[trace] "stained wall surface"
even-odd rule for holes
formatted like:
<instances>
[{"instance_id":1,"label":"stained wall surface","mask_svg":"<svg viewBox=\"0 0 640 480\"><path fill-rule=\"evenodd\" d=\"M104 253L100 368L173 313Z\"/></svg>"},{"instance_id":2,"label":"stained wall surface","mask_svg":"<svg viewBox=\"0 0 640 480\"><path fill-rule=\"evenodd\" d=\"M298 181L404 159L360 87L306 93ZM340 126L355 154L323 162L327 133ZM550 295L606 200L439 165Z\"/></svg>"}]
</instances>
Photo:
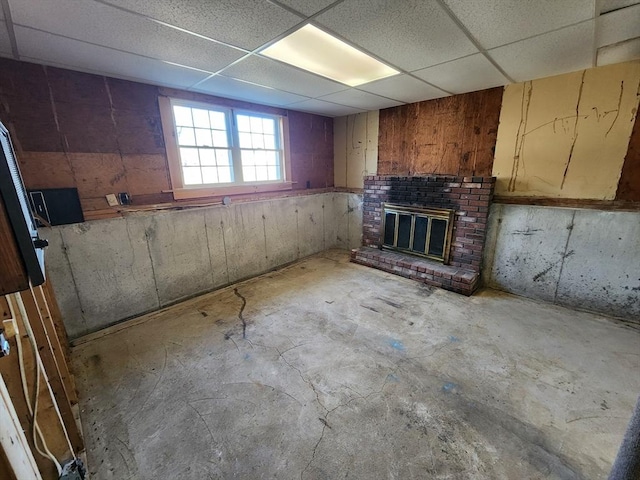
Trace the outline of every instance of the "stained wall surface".
<instances>
[{"instance_id":1,"label":"stained wall surface","mask_svg":"<svg viewBox=\"0 0 640 480\"><path fill-rule=\"evenodd\" d=\"M175 97L283 115L288 118L290 147L289 159L294 190L325 188L333 186L333 122L331 118L231 100L145 84L0 58L0 119L10 130L27 189L62 188L77 187L85 214L108 207L105 194L128 192L137 206L172 201L167 158L158 102L159 95Z\"/></svg>"},{"instance_id":2,"label":"stained wall surface","mask_svg":"<svg viewBox=\"0 0 640 480\"><path fill-rule=\"evenodd\" d=\"M381 110L379 119L378 174L409 176L440 174L464 176L491 176L492 167L503 89L500 87L486 90L399 106Z\"/></svg>"},{"instance_id":3,"label":"stained wall surface","mask_svg":"<svg viewBox=\"0 0 640 480\"><path fill-rule=\"evenodd\" d=\"M490 212L484 270L484 283L490 287L529 297L578 308L591 310L618 317L640 324L640 213L516 205L494 204Z\"/></svg>"},{"instance_id":4,"label":"stained wall surface","mask_svg":"<svg viewBox=\"0 0 640 480\"><path fill-rule=\"evenodd\" d=\"M375 175L377 171L378 155L379 110L369 112L334 118L334 185L340 188L364 188L364 177L368 175Z\"/></svg>"},{"instance_id":5,"label":"stained wall surface","mask_svg":"<svg viewBox=\"0 0 640 480\"><path fill-rule=\"evenodd\" d=\"M640 82L640 60L505 86L492 175L497 176L496 195L527 196L611 200L615 197L638 106L638 90Z\"/></svg>"},{"instance_id":6,"label":"stained wall surface","mask_svg":"<svg viewBox=\"0 0 640 480\"><path fill-rule=\"evenodd\" d=\"M148 312L213 289L257 275L328 248L355 248L361 244L362 224L362 199L358 194L328 193L280 198L264 201L192 209L129 215L124 218L97 220L80 224L41 229L41 235L50 242L46 257L48 273L57 297L68 334L72 338L101 329L125 319Z\"/></svg>"},{"instance_id":7,"label":"stained wall surface","mask_svg":"<svg viewBox=\"0 0 640 480\"><path fill-rule=\"evenodd\" d=\"M639 115L636 114L636 119L631 136L620 179L616 196L617 200L640 202L640 126Z\"/></svg>"}]
</instances>

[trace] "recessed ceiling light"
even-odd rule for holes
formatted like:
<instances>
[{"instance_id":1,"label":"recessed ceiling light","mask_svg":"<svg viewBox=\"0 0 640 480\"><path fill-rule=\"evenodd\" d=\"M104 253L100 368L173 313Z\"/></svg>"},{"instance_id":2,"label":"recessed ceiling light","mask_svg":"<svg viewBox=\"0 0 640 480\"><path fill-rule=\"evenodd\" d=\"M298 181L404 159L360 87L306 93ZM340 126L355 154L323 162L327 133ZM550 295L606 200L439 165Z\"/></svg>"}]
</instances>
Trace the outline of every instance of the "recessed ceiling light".
<instances>
[{"instance_id":1,"label":"recessed ceiling light","mask_svg":"<svg viewBox=\"0 0 640 480\"><path fill-rule=\"evenodd\" d=\"M260 53L269 57L353 87L401 73L312 25L308 24L300 29L268 47Z\"/></svg>"}]
</instances>

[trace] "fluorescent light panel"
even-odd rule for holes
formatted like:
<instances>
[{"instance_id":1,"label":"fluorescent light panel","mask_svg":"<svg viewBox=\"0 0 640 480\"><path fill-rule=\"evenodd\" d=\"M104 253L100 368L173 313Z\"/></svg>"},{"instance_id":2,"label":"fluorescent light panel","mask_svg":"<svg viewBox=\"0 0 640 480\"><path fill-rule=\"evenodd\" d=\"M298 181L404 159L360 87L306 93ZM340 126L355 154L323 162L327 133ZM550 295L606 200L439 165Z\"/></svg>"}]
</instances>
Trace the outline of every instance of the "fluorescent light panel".
<instances>
[{"instance_id":1,"label":"fluorescent light panel","mask_svg":"<svg viewBox=\"0 0 640 480\"><path fill-rule=\"evenodd\" d=\"M401 73L377 60L310 24L307 25L270 46L259 53L272 58L353 87Z\"/></svg>"}]
</instances>

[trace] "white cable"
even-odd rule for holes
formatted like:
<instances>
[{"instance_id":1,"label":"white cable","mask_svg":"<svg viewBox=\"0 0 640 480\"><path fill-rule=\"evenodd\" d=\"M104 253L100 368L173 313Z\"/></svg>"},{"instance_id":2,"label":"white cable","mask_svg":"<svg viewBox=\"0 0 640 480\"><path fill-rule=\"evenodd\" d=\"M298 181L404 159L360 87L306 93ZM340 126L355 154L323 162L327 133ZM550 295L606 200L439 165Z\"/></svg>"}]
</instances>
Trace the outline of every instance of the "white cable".
<instances>
[{"instance_id":1,"label":"white cable","mask_svg":"<svg viewBox=\"0 0 640 480\"><path fill-rule=\"evenodd\" d=\"M73 458L77 458L69 436L68 432L57 403L55 400L55 396L48 381L45 368L40 357L38 355L38 360L44 376L50 396L58 417L70 451ZM54 362L58 371L58 375L60 375L59 368L54 354L53 356L53 347L49 336L44 325L45 322L37 303L37 299L32 285L30 282L30 287L33 299L38 310L38 315L43 326L43 330L46 337L49 348L52 353ZM33 344L34 351L37 350L37 345L35 342L35 338L29 322L26 322L33 341L32 346ZM42 287L40 287L43 295L49 316L51 318L50 313Z\"/></svg>"},{"instance_id":2,"label":"white cable","mask_svg":"<svg viewBox=\"0 0 640 480\"><path fill-rule=\"evenodd\" d=\"M41 430L37 424L35 415L29 397L24 364L24 357L19 329L17 324L15 312L10 296L6 296L12 319L14 319L16 334L16 343L18 352L20 372L25 399L29 412L33 419L34 432L33 433L33 441L36 451L45 458L49 458L55 465L59 476L63 472L60 464L48 448ZM36 382L36 409L39 390L40 365L37 361ZM18 307L26 325L28 324L24 310L24 306L21 301L21 299L16 292L15 296L19 298ZM36 431L43 446L44 452L39 448L36 435ZM34 350L35 356L38 360L37 349Z\"/></svg>"},{"instance_id":3,"label":"white cable","mask_svg":"<svg viewBox=\"0 0 640 480\"><path fill-rule=\"evenodd\" d=\"M34 333L31 327L24 303L19 293L15 294L17 301L19 310L23 320L34 354L37 366L36 391L33 414L34 430L39 432L45 451L55 464L60 476L62 472L62 467L55 457L47 447L36 419L37 415L37 407L39 392L40 375L43 376L48 386L49 394L66 438L69 447L73 456L75 457L74 453L69 441L65 426L58 408L57 403L49 385L45 369L39 354L37 345Z\"/></svg>"}]
</instances>

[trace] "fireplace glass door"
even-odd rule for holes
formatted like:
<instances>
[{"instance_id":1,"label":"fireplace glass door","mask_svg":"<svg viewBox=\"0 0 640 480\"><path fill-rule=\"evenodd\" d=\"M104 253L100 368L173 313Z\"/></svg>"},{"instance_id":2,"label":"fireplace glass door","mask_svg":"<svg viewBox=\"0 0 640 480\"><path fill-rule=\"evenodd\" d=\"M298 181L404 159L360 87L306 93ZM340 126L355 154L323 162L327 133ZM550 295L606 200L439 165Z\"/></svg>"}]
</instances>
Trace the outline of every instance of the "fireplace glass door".
<instances>
[{"instance_id":1,"label":"fireplace glass door","mask_svg":"<svg viewBox=\"0 0 640 480\"><path fill-rule=\"evenodd\" d=\"M385 204L383 210L382 247L401 251L412 254L429 258L447 263L448 261L454 211L446 209L420 208Z\"/></svg>"}]
</instances>

